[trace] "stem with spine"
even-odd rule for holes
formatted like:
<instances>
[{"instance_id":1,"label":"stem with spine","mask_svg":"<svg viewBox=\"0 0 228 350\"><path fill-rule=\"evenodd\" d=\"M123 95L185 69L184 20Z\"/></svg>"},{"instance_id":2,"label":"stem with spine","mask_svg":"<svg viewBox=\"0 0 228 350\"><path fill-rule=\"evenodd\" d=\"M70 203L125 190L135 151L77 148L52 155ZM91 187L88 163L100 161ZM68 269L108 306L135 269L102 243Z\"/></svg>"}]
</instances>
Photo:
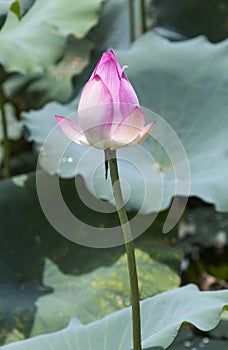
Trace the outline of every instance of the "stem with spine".
<instances>
[{"instance_id":1,"label":"stem with spine","mask_svg":"<svg viewBox=\"0 0 228 350\"><path fill-rule=\"evenodd\" d=\"M146 24L146 19L145 4L145 0L140 0L140 7L141 17L141 21L142 33L145 33L147 29Z\"/></svg>"},{"instance_id":2,"label":"stem with spine","mask_svg":"<svg viewBox=\"0 0 228 350\"><path fill-rule=\"evenodd\" d=\"M123 233L125 244L127 256L129 277L130 279L132 314L133 340L134 350L141 350L141 328L140 307L140 303L138 281L136 263L134 246L132 234L126 211L124 207L123 197L119 180L119 176L116 152L115 150L105 150L105 156L109 163L112 186L116 204L117 211Z\"/></svg>"},{"instance_id":3,"label":"stem with spine","mask_svg":"<svg viewBox=\"0 0 228 350\"><path fill-rule=\"evenodd\" d=\"M134 4L134 0L128 0L129 8L129 19L130 35L130 42L133 42L135 39L135 17Z\"/></svg>"},{"instance_id":4,"label":"stem with spine","mask_svg":"<svg viewBox=\"0 0 228 350\"><path fill-rule=\"evenodd\" d=\"M9 178L10 176L10 167L9 158L10 154L9 149L8 130L7 125L6 114L4 100L2 89L0 87L0 109L2 120L3 137L4 151L4 157L3 161L4 169L4 176L5 178Z\"/></svg>"}]
</instances>

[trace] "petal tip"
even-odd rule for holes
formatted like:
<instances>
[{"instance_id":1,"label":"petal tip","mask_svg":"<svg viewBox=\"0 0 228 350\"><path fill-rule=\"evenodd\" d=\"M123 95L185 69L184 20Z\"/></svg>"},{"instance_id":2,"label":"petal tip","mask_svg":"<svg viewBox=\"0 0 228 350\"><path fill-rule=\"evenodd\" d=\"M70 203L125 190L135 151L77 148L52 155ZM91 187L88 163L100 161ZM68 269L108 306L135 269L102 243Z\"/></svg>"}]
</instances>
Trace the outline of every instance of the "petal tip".
<instances>
[{"instance_id":1,"label":"petal tip","mask_svg":"<svg viewBox=\"0 0 228 350\"><path fill-rule=\"evenodd\" d=\"M55 115L55 118L58 123L62 121L62 120L66 118L61 116Z\"/></svg>"},{"instance_id":2,"label":"petal tip","mask_svg":"<svg viewBox=\"0 0 228 350\"><path fill-rule=\"evenodd\" d=\"M142 113L144 116L144 114L140 107L139 106L135 106L133 109L133 111L136 111Z\"/></svg>"},{"instance_id":3,"label":"petal tip","mask_svg":"<svg viewBox=\"0 0 228 350\"><path fill-rule=\"evenodd\" d=\"M156 121L154 121L152 122L148 124L147 124L145 128L146 128L148 135L150 132L154 127L156 123Z\"/></svg>"},{"instance_id":4,"label":"petal tip","mask_svg":"<svg viewBox=\"0 0 228 350\"><path fill-rule=\"evenodd\" d=\"M107 52L109 53L115 57L115 54L113 50L111 49Z\"/></svg>"}]
</instances>

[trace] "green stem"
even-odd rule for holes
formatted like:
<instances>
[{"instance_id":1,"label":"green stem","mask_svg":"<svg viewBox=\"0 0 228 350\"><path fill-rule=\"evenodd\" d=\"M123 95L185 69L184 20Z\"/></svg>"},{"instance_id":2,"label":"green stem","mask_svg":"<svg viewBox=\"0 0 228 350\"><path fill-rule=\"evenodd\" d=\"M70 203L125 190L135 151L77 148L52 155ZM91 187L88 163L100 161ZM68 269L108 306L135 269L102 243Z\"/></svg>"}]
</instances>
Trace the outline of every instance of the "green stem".
<instances>
[{"instance_id":1,"label":"green stem","mask_svg":"<svg viewBox=\"0 0 228 350\"><path fill-rule=\"evenodd\" d=\"M117 164L116 151L105 150L105 155L109 162L110 170L110 175L112 183L113 191L116 203L117 210L123 233L125 244L127 256L129 275L130 280L131 296L132 309L133 337L134 350L141 350L141 327L140 310L139 293L137 272L135 255L133 239L130 226L126 212L124 206L123 198L121 188L119 181L118 165Z\"/></svg>"},{"instance_id":2,"label":"green stem","mask_svg":"<svg viewBox=\"0 0 228 350\"><path fill-rule=\"evenodd\" d=\"M9 178L10 176L10 172L9 155L10 155L9 148L8 132L7 127L6 114L5 110L3 94L1 88L0 89L0 109L2 118L2 122L4 142L4 169L5 173L4 176L5 178Z\"/></svg>"},{"instance_id":3,"label":"green stem","mask_svg":"<svg viewBox=\"0 0 228 350\"><path fill-rule=\"evenodd\" d=\"M130 33L130 42L133 42L135 39L135 19L134 4L134 0L128 0L129 6L129 17Z\"/></svg>"},{"instance_id":4,"label":"green stem","mask_svg":"<svg viewBox=\"0 0 228 350\"><path fill-rule=\"evenodd\" d=\"M146 22L146 17L145 4L145 0L140 0L140 5L141 19L142 33L145 33L147 31Z\"/></svg>"}]
</instances>

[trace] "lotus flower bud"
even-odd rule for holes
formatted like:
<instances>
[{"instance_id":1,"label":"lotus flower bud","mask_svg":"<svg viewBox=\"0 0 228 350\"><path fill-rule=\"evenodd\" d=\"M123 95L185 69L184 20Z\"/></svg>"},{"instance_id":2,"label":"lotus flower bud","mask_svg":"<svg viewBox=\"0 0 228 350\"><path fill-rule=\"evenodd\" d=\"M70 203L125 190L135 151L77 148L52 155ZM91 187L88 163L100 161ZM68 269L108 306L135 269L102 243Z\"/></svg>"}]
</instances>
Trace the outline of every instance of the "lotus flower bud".
<instances>
[{"instance_id":1,"label":"lotus flower bud","mask_svg":"<svg viewBox=\"0 0 228 350\"><path fill-rule=\"evenodd\" d=\"M81 96L78 107L78 123L64 117L56 116L58 124L62 130L70 139L79 144L83 145L92 146L101 149L108 149L113 150L121 147L134 145L143 141L149 134L154 125L154 122L150 123L145 126L145 118L144 114L140 108L137 96L132 86L124 72L125 66L121 68L112 50L104 53L99 61L90 78L84 87Z\"/></svg>"}]
</instances>

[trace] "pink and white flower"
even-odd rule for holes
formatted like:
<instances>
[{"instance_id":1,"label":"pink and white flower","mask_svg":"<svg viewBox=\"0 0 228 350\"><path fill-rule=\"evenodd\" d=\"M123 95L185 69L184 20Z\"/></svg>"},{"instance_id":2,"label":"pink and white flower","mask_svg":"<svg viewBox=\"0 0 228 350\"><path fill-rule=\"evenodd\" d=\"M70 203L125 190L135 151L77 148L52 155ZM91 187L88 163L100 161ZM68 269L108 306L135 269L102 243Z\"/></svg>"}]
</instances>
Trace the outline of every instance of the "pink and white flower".
<instances>
[{"instance_id":1,"label":"pink and white flower","mask_svg":"<svg viewBox=\"0 0 228 350\"><path fill-rule=\"evenodd\" d=\"M78 109L78 123L70 119L60 116L56 116L57 123L65 134L73 141L81 145L92 146L101 149L108 149L112 150L127 146L131 146L142 142L147 137L154 126L155 122L145 125L145 118L144 114L140 108L138 99L134 90L124 72L125 66L121 68L112 50L104 53L98 63L89 80L84 87L80 99Z\"/></svg>"}]
</instances>

